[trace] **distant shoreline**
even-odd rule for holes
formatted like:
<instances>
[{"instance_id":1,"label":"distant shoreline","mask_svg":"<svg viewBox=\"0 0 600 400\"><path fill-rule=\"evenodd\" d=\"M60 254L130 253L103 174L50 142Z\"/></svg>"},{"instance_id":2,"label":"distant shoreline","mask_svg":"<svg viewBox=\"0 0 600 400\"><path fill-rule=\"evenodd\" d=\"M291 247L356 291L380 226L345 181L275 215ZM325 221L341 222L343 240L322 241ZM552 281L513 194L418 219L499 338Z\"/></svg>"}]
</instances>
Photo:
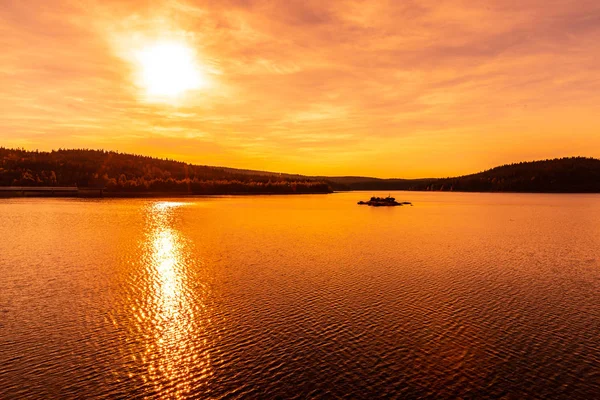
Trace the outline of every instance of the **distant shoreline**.
<instances>
[{"instance_id":1,"label":"distant shoreline","mask_svg":"<svg viewBox=\"0 0 600 400\"><path fill-rule=\"evenodd\" d=\"M322 194L322 195L338 193L363 192L369 193L374 192L395 192L399 191L408 192L433 193L462 193L485 194L588 194L600 194L600 192L552 192L480 191L439 191L407 189L393 189L389 190L375 189L338 190L329 192L316 191L312 192L259 192L255 193L241 192L201 193L179 192L112 192L104 190L100 193L101 189L90 189L84 188L80 189L71 187L40 188L34 187L0 187L0 199L23 198L92 198L96 199L133 198L204 197L235 196L260 196L264 195L269 196L281 195L285 196Z\"/></svg>"},{"instance_id":2,"label":"distant shoreline","mask_svg":"<svg viewBox=\"0 0 600 400\"><path fill-rule=\"evenodd\" d=\"M49 152L28 151L20 149L8 149L0 147L0 197L3 187L37 187L104 188L104 197L158 197L168 195L213 195L329 193L335 191L389 191L393 190L501 193L600 193L600 160L586 157L574 157L507 164L477 173L455 177L418 179L385 179L356 176L309 176L198 165L137 155L97 150L61 150ZM89 193L85 197L94 197Z\"/></svg>"},{"instance_id":3,"label":"distant shoreline","mask_svg":"<svg viewBox=\"0 0 600 400\"><path fill-rule=\"evenodd\" d=\"M113 192L102 189L95 189L71 187L0 187L0 198L150 198L173 197L190 197L213 196L234 196L269 195L287 195L318 194L329 194L334 192L313 191L309 192L288 192L284 193L278 192L259 192L255 193L239 192L203 193L179 192Z\"/></svg>"}]
</instances>

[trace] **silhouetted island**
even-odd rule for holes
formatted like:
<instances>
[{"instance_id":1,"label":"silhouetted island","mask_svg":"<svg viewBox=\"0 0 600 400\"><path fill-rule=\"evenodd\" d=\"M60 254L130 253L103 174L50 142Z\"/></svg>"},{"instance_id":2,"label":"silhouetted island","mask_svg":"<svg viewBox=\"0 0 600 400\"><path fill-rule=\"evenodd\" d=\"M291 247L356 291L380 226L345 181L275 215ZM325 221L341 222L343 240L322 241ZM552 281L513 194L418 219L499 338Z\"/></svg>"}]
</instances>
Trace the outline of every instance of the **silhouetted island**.
<instances>
[{"instance_id":1,"label":"silhouetted island","mask_svg":"<svg viewBox=\"0 0 600 400\"><path fill-rule=\"evenodd\" d=\"M384 198L380 197L373 197L368 201L360 201L356 204L362 205L366 205L370 206L379 207L383 206L388 207L392 206L413 205L409 202L397 202L394 197L389 196Z\"/></svg>"}]
</instances>

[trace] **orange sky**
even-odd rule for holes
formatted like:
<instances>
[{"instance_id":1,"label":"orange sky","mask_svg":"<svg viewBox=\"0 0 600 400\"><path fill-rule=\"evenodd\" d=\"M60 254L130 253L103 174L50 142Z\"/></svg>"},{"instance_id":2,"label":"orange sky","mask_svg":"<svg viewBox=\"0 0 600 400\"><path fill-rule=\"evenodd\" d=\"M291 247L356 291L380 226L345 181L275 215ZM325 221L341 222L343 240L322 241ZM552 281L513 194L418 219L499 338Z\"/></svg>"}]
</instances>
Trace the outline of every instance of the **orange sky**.
<instances>
[{"instance_id":1,"label":"orange sky","mask_svg":"<svg viewBox=\"0 0 600 400\"><path fill-rule=\"evenodd\" d=\"M4 0L0 2L0 146L47 150L61 148L101 148L177 159L194 163L307 174L412 177L447 176L477 171L508 162L576 155L600 157L600 2L593 0L460 1L456 0L398 1L309 1L79 0ZM205 84L168 101L150 98L141 85L136 56L148 44L166 40L191 47Z\"/></svg>"}]
</instances>

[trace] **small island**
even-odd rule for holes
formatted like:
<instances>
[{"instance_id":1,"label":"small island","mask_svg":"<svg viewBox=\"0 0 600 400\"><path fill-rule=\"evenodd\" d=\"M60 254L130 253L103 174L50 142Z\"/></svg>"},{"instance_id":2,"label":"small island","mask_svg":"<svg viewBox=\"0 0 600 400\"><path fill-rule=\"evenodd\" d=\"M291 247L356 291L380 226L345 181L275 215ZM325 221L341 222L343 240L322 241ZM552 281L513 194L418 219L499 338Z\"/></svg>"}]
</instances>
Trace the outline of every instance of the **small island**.
<instances>
[{"instance_id":1,"label":"small island","mask_svg":"<svg viewBox=\"0 0 600 400\"><path fill-rule=\"evenodd\" d=\"M377 207L384 206L388 207L392 206L413 205L409 202L397 202L394 197L389 196L385 198L375 197L371 197L370 201L360 201L356 204L361 205L365 205Z\"/></svg>"}]
</instances>

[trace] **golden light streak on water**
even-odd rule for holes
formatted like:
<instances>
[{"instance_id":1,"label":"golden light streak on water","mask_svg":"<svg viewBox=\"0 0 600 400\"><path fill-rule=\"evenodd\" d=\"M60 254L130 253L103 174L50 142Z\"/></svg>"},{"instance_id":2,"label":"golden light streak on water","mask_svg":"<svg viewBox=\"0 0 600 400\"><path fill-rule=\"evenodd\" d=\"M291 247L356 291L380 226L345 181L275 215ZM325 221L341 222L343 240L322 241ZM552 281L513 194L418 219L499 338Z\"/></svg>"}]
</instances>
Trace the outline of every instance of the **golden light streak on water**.
<instances>
[{"instance_id":1,"label":"golden light streak on water","mask_svg":"<svg viewBox=\"0 0 600 400\"><path fill-rule=\"evenodd\" d=\"M158 202L149 207L147 219L150 228L147 238L147 251L150 259L147 264L147 273L151 280L147 302L149 312L152 316L150 320L152 338L147 342L145 358L150 361L148 365L148 379L156 385L156 390L169 398L181 398L191 391L190 366L196 367L201 366L206 374L210 369L210 360L209 353L200 349L194 349L191 343L198 343L195 337L200 331L196 325L201 322L202 316L195 313L199 309L192 303L188 268L191 257L184 238L173 226L176 211L187 203L171 202Z\"/></svg>"}]
</instances>

